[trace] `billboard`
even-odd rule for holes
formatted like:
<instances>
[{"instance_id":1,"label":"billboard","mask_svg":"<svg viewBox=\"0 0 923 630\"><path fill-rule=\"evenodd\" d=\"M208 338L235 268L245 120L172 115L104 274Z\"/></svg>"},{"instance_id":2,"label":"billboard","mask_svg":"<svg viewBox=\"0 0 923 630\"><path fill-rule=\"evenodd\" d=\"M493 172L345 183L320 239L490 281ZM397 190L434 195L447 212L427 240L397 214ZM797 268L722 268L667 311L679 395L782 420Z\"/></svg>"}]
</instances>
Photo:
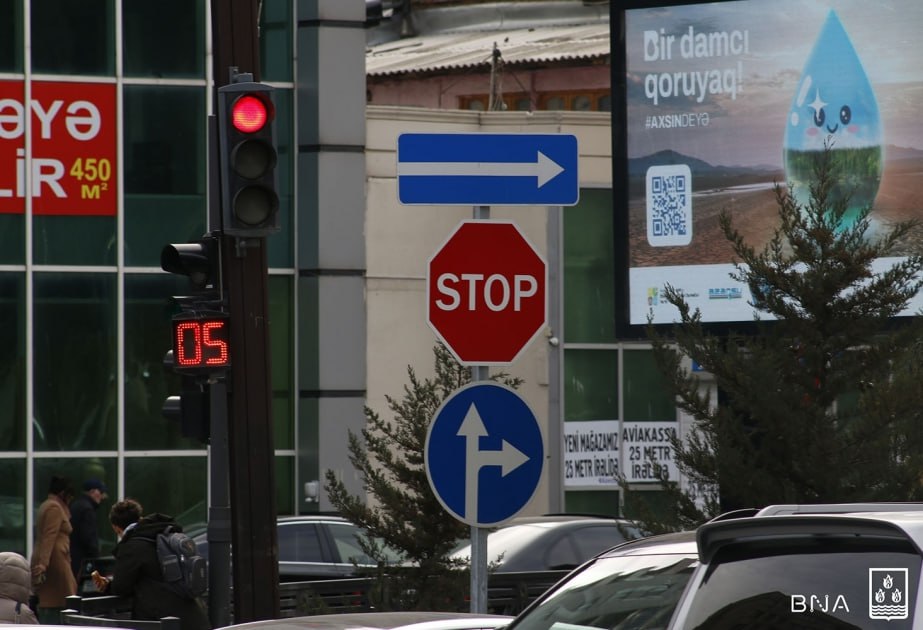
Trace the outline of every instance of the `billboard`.
<instances>
[{"instance_id":1,"label":"billboard","mask_svg":"<svg viewBox=\"0 0 923 630\"><path fill-rule=\"evenodd\" d=\"M25 96L25 83L20 80L0 81L0 213L24 214L27 191L32 199L34 215L115 215L117 211L117 148L116 87L115 83L84 83L57 81L32 81L28 105Z\"/></svg>"},{"instance_id":2,"label":"billboard","mask_svg":"<svg viewBox=\"0 0 923 630\"><path fill-rule=\"evenodd\" d=\"M719 229L718 214L726 208L748 244L761 251L779 224L774 186L792 184L798 201L806 200L810 158L830 141L854 192L846 221L854 221L860 205L874 204L868 238L884 235L898 221L923 216L923 189L916 176L923 167L923 125L919 123L923 92L923 49L917 43L923 21L923 4L916 0L743 0L663 6L637 0L613 6L612 33L625 33L621 42L613 38L613 92L625 98L614 104L613 135L614 156L622 146L627 160L614 159L614 185L625 184L624 261L621 326L673 322L679 312L662 298L663 286L668 283L682 291L690 307L700 309L704 323L753 321L748 286L732 280L733 250ZM895 256L923 253L923 234L916 232L900 243ZM923 306L923 296L909 306L907 315ZM891 259L875 262L880 269L895 261Z\"/></svg>"}]
</instances>

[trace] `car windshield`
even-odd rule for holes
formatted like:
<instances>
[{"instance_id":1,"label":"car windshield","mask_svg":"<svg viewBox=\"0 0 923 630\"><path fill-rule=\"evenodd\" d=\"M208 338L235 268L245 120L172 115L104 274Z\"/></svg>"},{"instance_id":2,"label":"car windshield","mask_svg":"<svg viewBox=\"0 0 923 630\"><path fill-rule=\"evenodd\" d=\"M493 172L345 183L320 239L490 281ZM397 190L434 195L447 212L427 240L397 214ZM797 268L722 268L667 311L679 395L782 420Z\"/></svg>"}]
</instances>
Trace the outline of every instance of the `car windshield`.
<instances>
[{"instance_id":1,"label":"car windshield","mask_svg":"<svg viewBox=\"0 0 923 630\"><path fill-rule=\"evenodd\" d=\"M730 545L717 553L694 592L690 591L691 602L682 627L687 630L763 627L845 630L886 628L896 630L913 627L915 593L920 575L921 559L908 542L885 539L835 538L827 536L783 541Z\"/></svg>"},{"instance_id":2,"label":"car windshield","mask_svg":"<svg viewBox=\"0 0 923 630\"><path fill-rule=\"evenodd\" d=\"M524 613L510 626L508 630L576 630L591 629L620 630L645 630L665 627L690 577L696 562L694 555L663 554L655 555L621 556L598 558L550 592L535 606Z\"/></svg>"}]
</instances>

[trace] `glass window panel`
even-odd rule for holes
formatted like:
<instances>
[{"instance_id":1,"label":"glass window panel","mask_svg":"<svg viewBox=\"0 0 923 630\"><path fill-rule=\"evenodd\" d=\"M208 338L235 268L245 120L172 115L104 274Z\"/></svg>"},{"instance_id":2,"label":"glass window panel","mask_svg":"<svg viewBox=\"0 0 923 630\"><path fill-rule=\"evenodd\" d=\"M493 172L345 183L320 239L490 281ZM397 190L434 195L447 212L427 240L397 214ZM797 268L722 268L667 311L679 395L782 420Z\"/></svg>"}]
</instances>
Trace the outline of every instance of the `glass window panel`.
<instances>
[{"instance_id":1,"label":"glass window panel","mask_svg":"<svg viewBox=\"0 0 923 630\"><path fill-rule=\"evenodd\" d=\"M324 561L320 538L315 523L290 523L278 526L277 531L279 554L279 561L310 562L320 563Z\"/></svg>"},{"instance_id":2,"label":"glass window panel","mask_svg":"<svg viewBox=\"0 0 923 630\"><path fill-rule=\"evenodd\" d=\"M299 454L297 461L299 478L303 487L299 489L299 495L303 499L296 505L298 514L319 512L320 503L316 500L304 501L306 497L303 490L304 483L318 481L319 493L323 492L323 480L320 474L318 434L319 430L319 419L318 402L316 398L308 398L302 395L299 406L299 425L298 432L299 446L298 450Z\"/></svg>"},{"instance_id":3,"label":"glass window panel","mask_svg":"<svg viewBox=\"0 0 923 630\"><path fill-rule=\"evenodd\" d=\"M116 275L96 273L34 273L34 443L36 450L99 450L116 448L117 422L116 354L117 350L116 328Z\"/></svg>"},{"instance_id":4,"label":"glass window panel","mask_svg":"<svg viewBox=\"0 0 923 630\"><path fill-rule=\"evenodd\" d=\"M565 110L565 100L563 96L553 96L551 97L547 97L544 101L544 110Z\"/></svg>"},{"instance_id":5,"label":"glass window panel","mask_svg":"<svg viewBox=\"0 0 923 630\"><path fill-rule=\"evenodd\" d=\"M598 102L598 111L611 111L611 95L606 95L599 97Z\"/></svg>"},{"instance_id":6,"label":"glass window panel","mask_svg":"<svg viewBox=\"0 0 923 630\"><path fill-rule=\"evenodd\" d=\"M109 491L108 498L101 503L97 511L98 532L100 540L100 548L103 555L107 555L117 541L108 520L110 506L122 496L117 481L117 459L113 457L96 457L62 458L44 458L34 460L34 491L33 500L35 509L46 498L49 484L52 476L63 476L69 480L75 496L82 491L82 483L89 479L98 479L105 483Z\"/></svg>"},{"instance_id":7,"label":"glass window panel","mask_svg":"<svg viewBox=\"0 0 923 630\"><path fill-rule=\"evenodd\" d=\"M22 0L8 0L0 5L0 72L19 73L23 72L23 5Z\"/></svg>"},{"instance_id":8,"label":"glass window panel","mask_svg":"<svg viewBox=\"0 0 923 630\"><path fill-rule=\"evenodd\" d=\"M676 410L673 396L667 385L668 382L657 367L652 350L624 350L623 355L624 380L623 387L625 421L649 420L654 421L676 421Z\"/></svg>"},{"instance_id":9,"label":"glass window panel","mask_svg":"<svg viewBox=\"0 0 923 630\"><path fill-rule=\"evenodd\" d=\"M272 386L272 412L274 419L274 440L276 449L294 449L293 421L294 417L294 378L293 313L294 309L293 280L292 276L269 276L269 333Z\"/></svg>"},{"instance_id":10,"label":"glass window panel","mask_svg":"<svg viewBox=\"0 0 923 630\"><path fill-rule=\"evenodd\" d=\"M276 110L276 139L278 158L276 170L277 178L277 191L279 195L279 216L280 232L267 237L267 255L269 267L292 267L294 263L293 247L295 210L293 192L294 155L295 151L293 144L295 136L293 121L293 91L289 89L276 89L273 93L273 99Z\"/></svg>"},{"instance_id":11,"label":"glass window panel","mask_svg":"<svg viewBox=\"0 0 923 630\"><path fill-rule=\"evenodd\" d=\"M163 417L161 410L167 396L181 394L180 376L163 367L163 357L172 346L170 335L172 316L177 310L170 300L170 296L187 294L188 290L187 278L172 274L125 274L125 381L124 392L125 414L125 447L130 450L179 449L197 449L203 447L198 441L181 436L179 424Z\"/></svg>"},{"instance_id":12,"label":"glass window panel","mask_svg":"<svg viewBox=\"0 0 923 630\"><path fill-rule=\"evenodd\" d=\"M481 100L477 99L471 99L467 105L467 109L477 111L485 111L486 107L485 103Z\"/></svg>"},{"instance_id":13,"label":"glass window panel","mask_svg":"<svg viewBox=\"0 0 923 630\"><path fill-rule=\"evenodd\" d=\"M33 259L35 264L98 265L115 265L117 260L117 246L116 237L117 221L115 216L95 216L41 215L33 217Z\"/></svg>"},{"instance_id":14,"label":"glass window panel","mask_svg":"<svg viewBox=\"0 0 923 630\"><path fill-rule=\"evenodd\" d=\"M0 322L4 323L0 327L0 407L3 411L0 415L0 451L23 451L26 446L25 384L26 380L25 339L25 275L19 272L0 272Z\"/></svg>"},{"instance_id":15,"label":"glass window panel","mask_svg":"<svg viewBox=\"0 0 923 630\"><path fill-rule=\"evenodd\" d=\"M17 214L0 214L0 264L23 264L25 259L25 224L24 213Z\"/></svg>"},{"instance_id":16,"label":"glass window panel","mask_svg":"<svg viewBox=\"0 0 923 630\"><path fill-rule=\"evenodd\" d=\"M0 548L4 551L14 551L27 557L26 548L26 459L0 459Z\"/></svg>"},{"instance_id":17,"label":"glass window panel","mask_svg":"<svg viewBox=\"0 0 923 630\"><path fill-rule=\"evenodd\" d=\"M565 420L611 420L618 419L618 353L614 350L587 350L565 349L564 356L564 382Z\"/></svg>"},{"instance_id":18,"label":"glass window panel","mask_svg":"<svg viewBox=\"0 0 923 630\"><path fill-rule=\"evenodd\" d=\"M563 212L564 238L564 336L567 343L602 343L615 341L614 317L615 305L614 291L615 277L612 189L581 189L579 204Z\"/></svg>"},{"instance_id":19,"label":"glass window panel","mask_svg":"<svg viewBox=\"0 0 923 630\"><path fill-rule=\"evenodd\" d=\"M293 58L291 25L292 27L291 11L293 3L287 0L265 0L262 5L262 12L260 28L260 45L261 77L263 81L276 81L289 82L293 80Z\"/></svg>"},{"instance_id":20,"label":"glass window panel","mask_svg":"<svg viewBox=\"0 0 923 630\"><path fill-rule=\"evenodd\" d=\"M602 491L589 490L585 491L566 491L564 499L566 513L582 513L615 516L619 516L619 492L610 490Z\"/></svg>"},{"instance_id":21,"label":"glass window panel","mask_svg":"<svg viewBox=\"0 0 923 630\"><path fill-rule=\"evenodd\" d=\"M129 76L180 77L204 77L205 54L204 49L205 31L204 2L191 2L187 0L159 0L155 2L131 2L122 0L124 72Z\"/></svg>"},{"instance_id":22,"label":"glass window panel","mask_svg":"<svg viewBox=\"0 0 923 630\"><path fill-rule=\"evenodd\" d=\"M124 90L125 216L125 262L130 265L159 266L161 248L167 243L193 240L201 237L206 231L206 135L205 87L126 86Z\"/></svg>"},{"instance_id":23,"label":"glass window panel","mask_svg":"<svg viewBox=\"0 0 923 630\"><path fill-rule=\"evenodd\" d=\"M31 0L32 70L37 73L45 73L79 75L114 75L115 48L114 43L114 13L113 0Z\"/></svg>"},{"instance_id":24,"label":"glass window panel","mask_svg":"<svg viewBox=\"0 0 923 630\"><path fill-rule=\"evenodd\" d=\"M516 98L515 102L514 109L520 111L531 111L532 107L532 103L529 97Z\"/></svg>"},{"instance_id":25,"label":"glass window panel","mask_svg":"<svg viewBox=\"0 0 923 630\"><path fill-rule=\"evenodd\" d=\"M278 515L290 515L295 514L294 497L294 480L295 458L290 456L277 456L275 459L275 466L276 510Z\"/></svg>"},{"instance_id":26,"label":"glass window panel","mask_svg":"<svg viewBox=\"0 0 923 630\"><path fill-rule=\"evenodd\" d=\"M207 459L204 455L191 457L125 457L125 495L134 498L142 505L144 513L160 512L174 517L177 522L187 530L192 530L207 523L207 488L208 470Z\"/></svg>"},{"instance_id":27,"label":"glass window panel","mask_svg":"<svg viewBox=\"0 0 923 630\"><path fill-rule=\"evenodd\" d=\"M576 111L591 111L592 107L592 98L588 95L576 95L573 100L573 109Z\"/></svg>"}]
</instances>

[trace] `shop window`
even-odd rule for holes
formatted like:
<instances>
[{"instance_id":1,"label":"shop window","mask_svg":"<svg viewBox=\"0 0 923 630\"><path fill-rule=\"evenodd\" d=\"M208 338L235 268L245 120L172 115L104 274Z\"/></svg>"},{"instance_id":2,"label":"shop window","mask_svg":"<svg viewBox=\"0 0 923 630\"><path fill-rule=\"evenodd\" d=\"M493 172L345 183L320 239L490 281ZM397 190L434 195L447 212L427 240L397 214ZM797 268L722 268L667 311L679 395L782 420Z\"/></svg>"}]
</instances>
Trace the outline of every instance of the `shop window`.
<instances>
[{"instance_id":1,"label":"shop window","mask_svg":"<svg viewBox=\"0 0 923 630\"><path fill-rule=\"evenodd\" d=\"M185 0L159 0L155 2L131 2L122 0L124 72L126 76L169 78L205 78L205 28L204 3Z\"/></svg>"},{"instance_id":2,"label":"shop window","mask_svg":"<svg viewBox=\"0 0 923 630\"><path fill-rule=\"evenodd\" d=\"M26 458L0 459L0 548L4 551L13 551L27 557L26 548L26 519L27 509L31 510L33 505L26 505L25 489L26 485ZM48 482L44 483L42 498L47 496L46 490Z\"/></svg>"},{"instance_id":3,"label":"shop window","mask_svg":"<svg viewBox=\"0 0 923 630\"><path fill-rule=\"evenodd\" d=\"M273 275L268 278L269 300L269 318L272 323L269 332L272 386L272 413L274 420L274 442L277 449L295 449L293 420L294 414L294 347L291 341L294 337L294 278L289 275Z\"/></svg>"},{"instance_id":4,"label":"shop window","mask_svg":"<svg viewBox=\"0 0 923 630\"><path fill-rule=\"evenodd\" d=\"M113 0L31 0L30 6L32 71L38 73L80 75L114 75L115 65L114 9ZM161 13L158 21L170 23L165 18L166 14Z\"/></svg>"},{"instance_id":5,"label":"shop window","mask_svg":"<svg viewBox=\"0 0 923 630\"><path fill-rule=\"evenodd\" d=\"M168 421L161 412L165 397L181 393L180 377L163 367L163 357L170 348L168 330L175 307L170 304L170 295L187 295L189 288L187 278L172 274L126 274L124 293L125 332L124 337L124 390L125 448L132 450L196 449L202 446L194 440L182 437L177 423Z\"/></svg>"},{"instance_id":6,"label":"shop window","mask_svg":"<svg viewBox=\"0 0 923 630\"><path fill-rule=\"evenodd\" d=\"M291 13L293 4L290 0L263 0L260 28L260 46L261 80L267 81L291 82L293 78L293 63L292 36L291 29L293 22Z\"/></svg>"},{"instance_id":7,"label":"shop window","mask_svg":"<svg viewBox=\"0 0 923 630\"><path fill-rule=\"evenodd\" d=\"M623 350L623 369L624 421L676 421L676 407L667 379L659 369L651 350L627 350Z\"/></svg>"},{"instance_id":8,"label":"shop window","mask_svg":"<svg viewBox=\"0 0 923 630\"><path fill-rule=\"evenodd\" d=\"M615 277L612 195L611 189L582 189L579 203L563 213L564 231L564 338L569 343L611 343L616 342L614 324L615 299L614 295Z\"/></svg>"},{"instance_id":9,"label":"shop window","mask_svg":"<svg viewBox=\"0 0 923 630\"><path fill-rule=\"evenodd\" d=\"M6 0L0 8L0 72L13 73L23 73L23 5L22 0Z\"/></svg>"},{"instance_id":10,"label":"shop window","mask_svg":"<svg viewBox=\"0 0 923 630\"><path fill-rule=\"evenodd\" d=\"M25 404L26 389L25 356L25 275L21 272L0 272L0 322L4 322L0 329L0 409L4 409L0 416L0 451L25 451L27 430Z\"/></svg>"},{"instance_id":11,"label":"shop window","mask_svg":"<svg viewBox=\"0 0 923 630\"><path fill-rule=\"evenodd\" d=\"M575 420L602 420L619 418L618 401L618 353L614 350L580 349L565 349L564 358L564 419L568 421Z\"/></svg>"},{"instance_id":12,"label":"shop window","mask_svg":"<svg viewBox=\"0 0 923 630\"><path fill-rule=\"evenodd\" d=\"M200 456L168 457L136 456L125 456L125 486L123 496L133 497L142 505L145 514L156 512L172 515L185 531L194 533L206 528L208 513L207 490L208 476L208 463L204 453Z\"/></svg>"},{"instance_id":13,"label":"shop window","mask_svg":"<svg viewBox=\"0 0 923 630\"><path fill-rule=\"evenodd\" d=\"M206 230L206 176L205 87L136 86L124 87L124 113L125 263L132 266L159 266L160 251L164 244L199 239Z\"/></svg>"},{"instance_id":14,"label":"shop window","mask_svg":"<svg viewBox=\"0 0 923 630\"><path fill-rule=\"evenodd\" d=\"M33 438L36 451L50 451L115 449L117 445L117 391L116 374L117 338L116 313L117 297L115 273L56 273L34 273L34 355L33 360L34 382L34 407Z\"/></svg>"}]
</instances>

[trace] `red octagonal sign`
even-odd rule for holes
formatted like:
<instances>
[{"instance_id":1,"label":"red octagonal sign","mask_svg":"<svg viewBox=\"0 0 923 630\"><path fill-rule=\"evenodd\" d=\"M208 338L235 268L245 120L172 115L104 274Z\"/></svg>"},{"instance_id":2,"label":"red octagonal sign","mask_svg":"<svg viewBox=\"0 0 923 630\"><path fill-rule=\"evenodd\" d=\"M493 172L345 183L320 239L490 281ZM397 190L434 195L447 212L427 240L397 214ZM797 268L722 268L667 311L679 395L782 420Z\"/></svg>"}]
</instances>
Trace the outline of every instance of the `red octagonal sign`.
<instances>
[{"instance_id":1,"label":"red octagonal sign","mask_svg":"<svg viewBox=\"0 0 923 630\"><path fill-rule=\"evenodd\" d=\"M463 365L491 365L511 363L545 324L547 310L546 287L547 264L511 221L463 221L429 262L427 273L427 304L429 325Z\"/></svg>"}]
</instances>

